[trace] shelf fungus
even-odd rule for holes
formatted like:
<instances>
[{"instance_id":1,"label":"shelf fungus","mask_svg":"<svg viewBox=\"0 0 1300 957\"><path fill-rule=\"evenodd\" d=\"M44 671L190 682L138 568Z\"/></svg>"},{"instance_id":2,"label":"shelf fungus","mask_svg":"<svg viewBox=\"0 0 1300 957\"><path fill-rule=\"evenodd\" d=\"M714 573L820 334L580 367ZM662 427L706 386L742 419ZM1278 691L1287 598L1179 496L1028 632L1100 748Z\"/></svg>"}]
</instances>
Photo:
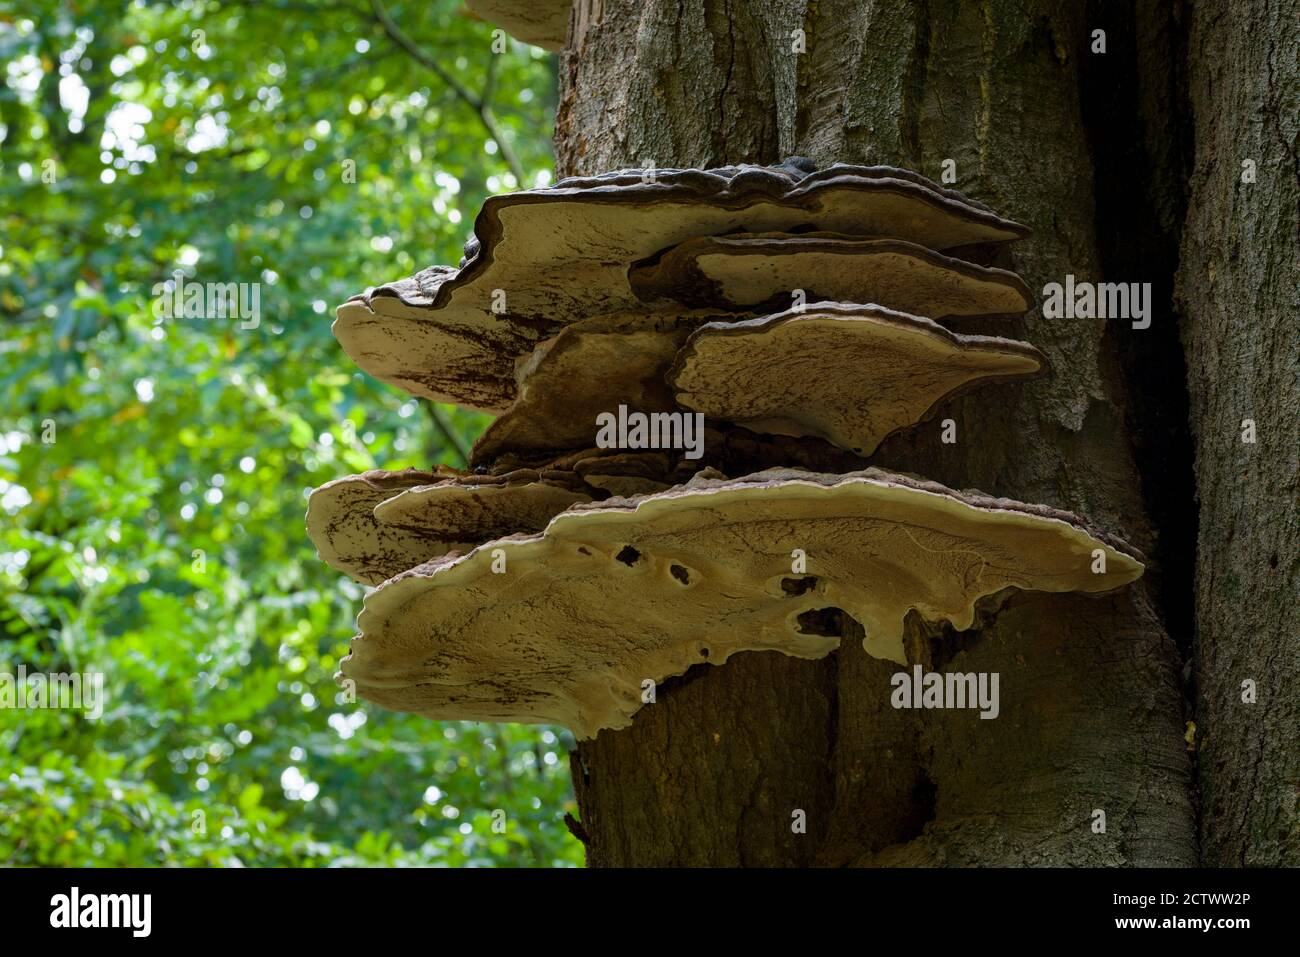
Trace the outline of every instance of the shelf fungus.
<instances>
[{"instance_id":1,"label":"shelf fungus","mask_svg":"<svg viewBox=\"0 0 1300 957\"><path fill-rule=\"evenodd\" d=\"M874 469L839 475L779 469L738 479L700 478L665 492L575 506L553 518L542 533L507 537L413 567L369 594L358 620L360 631L340 669L361 696L390 708L436 718L564 724L584 739L604 728L624 728L641 705L644 688L701 663L721 664L735 652L768 650L805 658L822 657L838 647L840 635L827 632L825 610L836 609L862 624L868 653L902 663L904 620L910 613L963 630L972 626L978 599L1005 590L1105 592L1134 581L1144 569L1138 555L1066 512L970 493ZM797 547L808 555L807 574L791 575L790 554Z\"/></svg>"},{"instance_id":2,"label":"shelf fungus","mask_svg":"<svg viewBox=\"0 0 1300 957\"><path fill-rule=\"evenodd\" d=\"M445 469L438 472L405 471L395 472L372 471L335 480L312 492L306 519L308 532L322 560L360 582L375 585L414 566L450 552L463 553L488 540L519 531L539 531L555 515L574 504L590 500L584 481L575 473L554 471L546 478L534 469L520 469L501 475L466 475Z\"/></svg>"},{"instance_id":3,"label":"shelf fungus","mask_svg":"<svg viewBox=\"0 0 1300 957\"><path fill-rule=\"evenodd\" d=\"M423 537L396 532L381 535L373 510L376 505L406 489L443 481L456 473L445 469L434 471L409 469L400 471L374 470L333 480L311 492L306 519L307 531L321 559L331 566L364 583L375 584L390 576L383 571L408 561L410 556L422 554L426 547Z\"/></svg>"},{"instance_id":4,"label":"shelf fungus","mask_svg":"<svg viewBox=\"0 0 1300 957\"><path fill-rule=\"evenodd\" d=\"M573 0L466 0L467 8L483 20L500 27L511 36L526 43L554 52L563 50Z\"/></svg>"},{"instance_id":5,"label":"shelf fungus","mask_svg":"<svg viewBox=\"0 0 1300 957\"><path fill-rule=\"evenodd\" d=\"M964 389L996 381L1039 375L1046 359L1035 347L1005 338L956 334L929 320L879 307L834 303L818 303L775 315L734 323L710 323L695 331L679 354L668 378L678 402L711 418L724 419L762 433L819 436L859 455L869 455L888 434L924 419L938 403Z\"/></svg>"},{"instance_id":6,"label":"shelf fungus","mask_svg":"<svg viewBox=\"0 0 1300 957\"><path fill-rule=\"evenodd\" d=\"M517 367L518 391L514 404L481 435L473 448L472 463L489 463L504 455L583 447L594 439L599 414L623 406L649 414L670 413L682 407L763 433L820 437L862 456L869 455L887 434L920 421L940 401L974 385L1038 375L1046 360L1029 344L1003 338L955 334L930 320L877 306L845 303L813 303L787 312L754 318L670 323L648 319L635 323L627 316L576 323L540 345Z\"/></svg>"},{"instance_id":7,"label":"shelf fungus","mask_svg":"<svg viewBox=\"0 0 1300 957\"><path fill-rule=\"evenodd\" d=\"M980 266L940 254L918 244L889 239L870 239L827 233L763 233L695 237L670 248L653 260L635 265L628 274L634 291L648 302L670 298L688 305L737 309L790 306L791 290L802 290L806 301L821 300L879 304L895 310L933 318L1022 315L1032 305L1031 293L1021 278L1008 271Z\"/></svg>"},{"instance_id":8,"label":"shelf fungus","mask_svg":"<svg viewBox=\"0 0 1300 957\"><path fill-rule=\"evenodd\" d=\"M672 317L631 313L587 320L565 327L558 335L541 343L516 366L517 392L512 405L476 440L470 460L475 463L490 461L505 453L586 447L594 439L597 415L622 405L648 412L674 409L674 403L664 375L687 336L706 319L692 323Z\"/></svg>"},{"instance_id":9,"label":"shelf fungus","mask_svg":"<svg viewBox=\"0 0 1300 957\"><path fill-rule=\"evenodd\" d=\"M487 199L459 266L435 266L353 298L339 308L334 333L360 368L415 395L501 414L470 453L472 470L370 472L329 483L312 494L306 523L323 561L370 586L340 678L376 704L433 718L562 723L582 738L630 724L647 688L703 662L719 666L736 652L764 650L813 659L834 651L850 618L874 657L902 662L908 616L970 629L980 600L1009 590L1106 592L1142 575L1141 555L1070 514L862 466L886 436L932 416L941 402L966 389L1041 375L1048 360L1027 342L954 332L937 321L1016 316L1030 308L1030 289L1011 272L980 265L1027 229L912 172L887 167L829 166L794 157L772 167L734 166L711 170L621 170ZM533 43L562 43L569 7L472 0L471 7Z\"/></svg>"},{"instance_id":10,"label":"shelf fungus","mask_svg":"<svg viewBox=\"0 0 1300 957\"><path fill-rule=\"evenodd\" d=\"M710 170L645 169L561 180L555 186L490 197L479 212L460 267L435 266L353 298L339 307L333 331L347 353L363 370L414 395L501 413L515 397L515 361L571 322L643 307L628 275L632 267L690 239L729 233L827 232L848 237L897 239L938 251L976 244L1003 243L1026 235L1027 229L956 193L915 174L891 168L835 165L816 171L807 160L794 159L773 167L739 166Z\"/></svg>"}]
</instances>

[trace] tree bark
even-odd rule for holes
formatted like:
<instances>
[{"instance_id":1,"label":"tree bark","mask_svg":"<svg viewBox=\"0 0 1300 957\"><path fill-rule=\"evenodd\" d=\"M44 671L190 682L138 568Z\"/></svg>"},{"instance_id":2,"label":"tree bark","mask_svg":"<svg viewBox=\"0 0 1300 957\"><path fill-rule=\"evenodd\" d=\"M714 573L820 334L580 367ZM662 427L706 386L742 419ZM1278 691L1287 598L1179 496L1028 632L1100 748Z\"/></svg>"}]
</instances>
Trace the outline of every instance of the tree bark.
<instances>
[{"instance_id":1,"label":"tree bark","mask_svg":"<svg viewBox=\"0 0 1300 957\"><path fill-rule=\"evenodd\" d=\"M1167 496L1137 468L1179 453L1187 400L1170 301L1183 197L1180 148L1140 125L1182 93L1167 67L1182 55L1177 10L1146 3L1112 17L1107 54L1090 50L1102 18L1072 0L924 0L889 4L859 0L578 0L562 62L556 150L561 175L645 165L705 167L805 155L818 162L899 164L939 180L946 158L956 161L957 187L1036 231L993 262L1021 273L1034 290L1070 275L1094 281L1152 282L1160 296L1150 331L1119 320L990 320L961 330L1024 338L1048 353L1054 373L1028 385L990 388L950 401L933 420L884 443L871 463L982 491L1079 511L1147 552L1149 573L1133 587L1108 596L1000 595L968 633L910 622L909 659L932 669L1000 673L1002 715L986 722L971 712L894 710L889 679L899 666L867 658L849 620L839 652L815 663L753 653L667 681L630 728L581 743L572 762L591 865L1192 865L1199 859L1180 647L1190 647L1190 570L1177 529L1195 521L1190 494ZM1187 309L1191 364L1211 392L1194 394L1202 509L1225 509L1202 533L1201 547L1236 549L1248 565L1284 545L1275 569L1253 564L1236 579L1240 594L1296 580L1295 526L1268 529L1268 506L1294 509L1295 404L1282 398L1294 368L1294 323L1281 323L1283 263L1296 247L1275 246L1233 291L1279 323L1250 366L1217 348L1227 322L1248 338L1232 303ZM1289 828L1294 850L1295 758L1274 760L1295 741L1295 708L1276 700L1295 683L1268 653L1295 649L1282 639L1284 597L1255 598L1249 647L1224 634L1221 655L1254 648L1250 664L1270 727L1233 721L1232 675L1198 669L1201 699L1226 748L1254 748L1224 765L1223 813L1242 834ZM1223 112L1223 138L1259 88L1216 85L1206 75L1192 97L1200 109ZM1117 203L1110 188L1132 156L1116 131L1136 137L1137 181L1150 187L1154 210ZM1197 572L1202 647L1215 613L1238 618L1248 608L1207 580L1203 560ZM1237 194L1222 175L1208 193L1265 207L1254 227L1274 230L1288 203L1280 192ZM1274 433L1243 450L1227 428L1254 390L1256 418L1275 414ZM1151 251L1128 262L1103 242L1128 224L1152 233ZM1294 125L1258 150L1279 180L1294 161ZM1273 449L1272 469L1251 472L1259 500L1226 481ZM1209 235L1187 240L1191 253L1223 263L1231 249ZM1242 761L1270 791L1265 801L1241 796L1250 779L1232 769ZM1250 41L1281 70L1283 51L1256 33ZM1178 411L1164 439L1152 402ZM1218 391L1216 362L1234 363L1227 395ZM945 417L958 423L957 445L938 441ZM1168 396L1142 395L1151 367ZM1208 45L1218 25L1198 22L1193 41ZM1223 545L1235 520L1250 540ZM1220 501L1206 494L1210 476L1225 482ZM1184 299L1206 294L1184 273ZM1263 274L1277 294L1264 305ZM1206 229L1224 211L1210 203ZM1290 786L1290 818L1279 812ZM1111 98L1129 103L1113 118ZM1251 27L1232 28L1245 44Z\"/></svg>"},{"instance_id":2,"label":"tree bark","mask_svg":"<svg viewBox=\"0 0 1300 957\"><path fill-rule=\"evenodd\" d=\"M1297 324L1300 185L1300 77L1295 56L1300 42L1300 3L1274 0L1236 0L1225 5L1197 5L1190 36L1190 95L1195 117L1195 160L1178 277L1196 449L1195 473L1200 507L1195 586L1197 632L1195 666L1204 857L1206 865L1300 865L1300 607L1300 463L1300 328ZM1256 183L1243 183L1243 162L1256 164ZM1255 442L1244 441L1246 419L1254 422ZM1245 681L1256 685L1256 702L1246 701Z\"/></svg>"}]
</instances>

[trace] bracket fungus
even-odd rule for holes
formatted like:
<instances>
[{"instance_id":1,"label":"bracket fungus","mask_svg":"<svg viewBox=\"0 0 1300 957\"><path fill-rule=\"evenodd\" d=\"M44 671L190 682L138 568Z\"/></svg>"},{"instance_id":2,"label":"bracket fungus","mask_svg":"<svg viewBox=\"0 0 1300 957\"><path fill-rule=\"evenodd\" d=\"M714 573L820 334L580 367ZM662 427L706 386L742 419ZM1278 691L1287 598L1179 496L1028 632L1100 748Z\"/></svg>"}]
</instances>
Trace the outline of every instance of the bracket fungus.
<instances>
[{"instance_id":1,"label":"bracket fungus","mask_svg":"<svg viewBox=\"0 0 1300 957\"><path fill-rule=\"evenodd\" d=\"M334 480L314 490L310 495L306 521L308 534L322 560L356 580L368 584L377 584L390 576L384 572L426 549L425 537L396 532L382 533L372 511L376 505L406 489L443 480L453 473L448 470L429 471L410 469L399 471L374 470Z\"/></svg>"},{"instance_id":2,"label":"bracket fungus","mask_svg":"<svg viewBox=\"0 0 1300 957\"><path fill-rule=\"evenodd\" d=\"M514 403L476 440L472 462L488 462L503 454L575 448L590 440L597 415L619 405L659 414L682 407L759 431L796 436L815 435L860 455L869 455L886 435L922 420L934 405L969 386L1040 374L1046 359L1031 345L1003 338L956 334L930 320L881 307L846 303L814 303L784 312L755 318L671 323L588 320L565 328L559 335L539 345L518 368L519 389Z\"/></svg>"},{"instance_id":3,"label":"bracket fungus","mask_svg":"<svg viewBox=\"0 0 1300 957\"><path fill-rule=\"evenodd\" d=\"M465 0L468 9L489 23L496 24L512 36L524 42L554 52L563 50L573 0Z\"/></svg>"},{"instance_id":4,"label":"bracket fungus","mask_svg":"<svg viewBox=\"0 0 1300 957\"><path fill-rule=\"evenodd\" d=\"M709 323L691 335L668 376L678 402L688 408L759 431L790 435L816 435L863 456L870 454L888 434L920 421L941 401L974 385L1040 374L1046 359L1035 347L1005 338L954 334L931 320L878 307L833 303L818 303L780 314L734 323Z\"/></svg>"},{"instance_id":5,"label":"bracket fungus","mask_svg":"<svg viewBox=\"0 0 1300 957\"><path fill-rule=\"evenodd\" d=\"M1025 228L919 176L886 167L833 166L810 173L797 164L772 167L741 166L712 170L635 170L559 181L555 186L489 197L477 218L460 267L437 266L353 298L339 307L333 331L346 352L363 370L414 395L491 412L502 412L514 397L514 361L567 323L642 306L629 281L629 268L673 246L701 235L810 229L854 236L900 239L938 250L973 244L1002 243L1027 234Z\"/></svg>"},{"instance_id":6,"label":"bracket fungus","mask_svg":"<svg viewBox=\"0 0 1300 957\"><path fill-rule=\"evenodd\" d=\"M764 233L698 237L682 242L651 261L634 265L628 275L634 291L648 302L671 297L689 305L741 309L789 303L791 289L802 289L808 301L815 300L881 304L900 311L933 318L1022 315L1032 304L1029 288L1013 273L948 257L917 244L889 239L870 239L827 233Z\"/></svg>"},{"instance_id":7,"label":"bracket fungus","mask_svg":"<svg viewBox=\"0 0 1300 957\"><path fill-rule=\"evenodd\" d=\"M341 668L361 695L388 707L433 717L565 724L584 739L602 728L624 727L641 704L642 681L661 681L699 663L719 664L738 651L772 650L798 657L821 657L838 646L839 638L805 627L810 615L827 608L841 609L864 626L868 653L903 663L904 618L914 610L929 622L948 621L958 630L972 627L977 599L1007 589L1102 592L1130 582L1143 571L1138 558L1065 512L956 491L873 469L837 476L777 469L741 479L699 479L663 493L582 505L557 515L540 535L504 537L466 554L420 565L387 582L368 596L358 621L360 632ZM790 552L796 546L816 556L800 586L791 589ZM1106 572L1094 574L1094 548L1106 553ZM493 571L494 552L504 557L504 574Z\"/></svg>"},{"instance_id":8,"label":"bracket fungus","mask_svg":"<svg viewBox=\"0 0 1300 957\"><path fill-rule=\"evenodd\" d=\"M488 461L505 452L580 448L590 442L597 415L621 404L649 412L674 409L671 391L662 376L694 327L684 321L634 313L586 320L566 327L559 334L543 342L516 365L517 391L513 403L474 443L472 462Z\"/></svg>"},{"instance_id":9,"label":"bracket fungus","mask_svg":"<svg viewBox=\"0 0 1300 957\"><path fill-rule=\"evenodd\" d=\"M796 157L772 167L736 166L710 170L623 170L488 199L458 267L435 266L341 305L334 333L358 366L416 395L504 414L479 438L470 459L475 471L371 472L327 484L313 493L306 523L324 561L371 586L342 672L369 701L434 718L561 723L583 738L630 723L645 685L742 651L770 650L809 659L830 653L841 640L831 622L850 616L862 627L870 655L902 662L907 617L971 628L977 601L1005 590L1105 592L1142 575L1140 555L1071 514L861 466L887 435L932 415L943 400L974 386L1042 374L1047 359L1027 342L955 333L935 320L1021 315L1030 305L1029 290L1017 275L960 258L1028 234L1025 228L916 174L887 167L829 166ZM628 408L643 417L695 416L690 447L633 441L621 433ZM595 426L618 408L619 439L611 444ZM831 299L781 311L800 291ZM514 11L508 0L474 0L476 10ZM791 551L807 555L808 573L791 574Z\"/></svg>"},{"instance_id":10,"label":"bracket fungus","mask_svg":"<svg viewBox=\"0 0 1300 957\"><path fill-rule=\"evenodd\" d=\"M363 583L375 585L405 570L446 553L466 551L487 540L517 531L534 531L543 528L550 518L573 504L590 500L581 479L572 472L568 484L558 480L555 474L543 479L535 470L524 469L497 476L458 474L450 470L433 473L410 470L389 473L377 470L336 480L314 490L308 502L307 529L323 561Z\"/></svg>"}]
</instances>

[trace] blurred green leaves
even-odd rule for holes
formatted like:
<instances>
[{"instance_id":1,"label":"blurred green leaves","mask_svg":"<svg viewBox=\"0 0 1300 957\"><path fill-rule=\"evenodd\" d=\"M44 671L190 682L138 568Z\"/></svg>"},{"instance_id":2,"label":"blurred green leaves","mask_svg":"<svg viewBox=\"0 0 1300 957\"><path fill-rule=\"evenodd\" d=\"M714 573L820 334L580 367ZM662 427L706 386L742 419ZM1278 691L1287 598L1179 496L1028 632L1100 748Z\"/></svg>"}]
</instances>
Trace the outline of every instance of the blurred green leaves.
<instances>
[{"instance_id":1,"label":"blurred green leaves","mask_svg":"<svg viewBox=\"0 0 1300 957\"><path fill-rule=\"evenodd\" d=\"M419 403L355 371L329 333L333 307L353 293L436 262L455 262L485 194L517 185L480 113L386 32L369 1L291 2L67 3L39 0L0 16L0 301L0 671L102 671L107 707L98 722L69 710L0 710L0 863L60 865L571 865L582 856L560 819L571 806L563 730L430 722L346 701L332 679L364 590L319 563L302 529L307 489L366 468L458 464L458 454ZM490 29L452 0L384 6L403 34L475 96L490 95L492 119L531 185L548 182L554 81L551 58L519 43L493 55ZM235 319L157 318L150 295L178 269L197 282L261 283L261 325L247 330ZM487 424L481 415L443 407L441 418L464 444Z\"/></svg>"}]
</instances>

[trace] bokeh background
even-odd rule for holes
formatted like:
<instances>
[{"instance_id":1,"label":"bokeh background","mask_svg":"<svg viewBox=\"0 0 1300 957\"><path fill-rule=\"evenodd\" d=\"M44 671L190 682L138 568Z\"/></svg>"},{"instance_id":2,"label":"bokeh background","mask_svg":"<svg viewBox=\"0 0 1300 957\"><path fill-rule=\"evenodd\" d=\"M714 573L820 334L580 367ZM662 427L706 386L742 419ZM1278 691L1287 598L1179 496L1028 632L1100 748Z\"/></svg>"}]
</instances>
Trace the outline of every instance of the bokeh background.
<instances>
[{"instance_id":1,"label":"bokeh background","mask_svg":"<svg viewBox=\"0 0 1300 957\"><path fill-rule=\"evenodd\" d=\"M499 35L452 0L269 0L168 2L0 1L0 556L0 671L103 672L107 707L97 722L73 710L0 710L0 865L578 865L583 855L561 820L572 809L565 729L425 721L346 701L332 679L365 590L321 564L303 530L307 491L335 477L368 469L463 463L463 450L488 419L409 398L355 370L329 333L334 307L352 294L436 262L454 263L486 194L550 182L555 58ZM194 282L260 282L262 323L156 317L151 291L180 268ZM505 810L505 834L491 828L496 810Z\"/></svg>"}]
</instances>

